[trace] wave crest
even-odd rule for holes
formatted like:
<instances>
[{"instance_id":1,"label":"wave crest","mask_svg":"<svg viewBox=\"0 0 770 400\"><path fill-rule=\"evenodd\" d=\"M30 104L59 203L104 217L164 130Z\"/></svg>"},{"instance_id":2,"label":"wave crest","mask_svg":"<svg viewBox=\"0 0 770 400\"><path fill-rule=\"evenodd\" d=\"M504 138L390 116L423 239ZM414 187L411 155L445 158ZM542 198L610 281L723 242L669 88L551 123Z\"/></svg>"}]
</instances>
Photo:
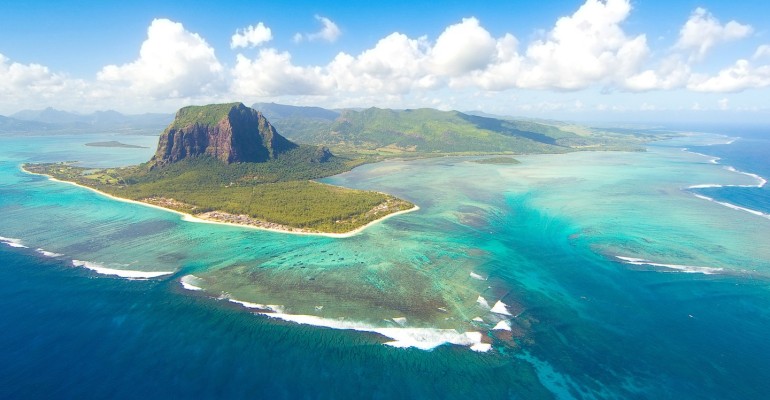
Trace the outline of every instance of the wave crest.
<instances>
[{"instance_id":1,"label":"wave crest","mask_svg":"<svg viewBox=\"0 0 770 400\"><path fill-rule=\"evenodd\" d=\"M614 256L618 259L627 264L636 265L640 266L645 265L671 269L687 273L699 273L708 275L715 274L722 272L724 268L710 267L696 266L673 264L657 263L645 259L622 256Z\"/></svg>"},{"instance_id":2,"label":"wave crest","mask_svg":"<svg viewBox=\"0 0 770 400\"><path fill-rule=\"evenodd\" d=\"M175 271L156 271L152 272L148 271L126 270L123 270L108 268L103 265L94 262L77 260L72 260L72 265L78 267L83 267L103 275L112 275L124 278L140 280L155 278L167 275L171 275Z\"/></svg>"}]
</instances>

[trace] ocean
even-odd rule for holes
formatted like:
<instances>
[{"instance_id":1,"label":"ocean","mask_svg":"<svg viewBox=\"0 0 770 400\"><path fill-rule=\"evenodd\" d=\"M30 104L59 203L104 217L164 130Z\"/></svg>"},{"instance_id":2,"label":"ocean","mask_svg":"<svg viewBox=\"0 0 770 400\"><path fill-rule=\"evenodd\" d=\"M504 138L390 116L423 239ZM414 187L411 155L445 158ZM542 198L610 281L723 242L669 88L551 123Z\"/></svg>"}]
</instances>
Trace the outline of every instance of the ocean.
<instances>
[{"instance_id":1,"label":"ocean","mask_svg":"<svg viewBox=\"0 0 770 400\"><path fill-rule=\"evenodd\" d=\"M371 163L323 182L391 193L420 205L418 211L391 218L345 239L295 235L185 221L179 214L117 201L82 188L21 172L23 162L75 161L94 167L129 165L149 159L158 137L116 135L0 136L0 352L0 398L285 398L487 398L491 399L676 398L763 399L770 388L770 201L764 179L770 175L770 134L733 130L691 135L650 144L646 152L584 152L571 154L518 156L521 165L481 165L469 157ZM113 140L148 148L90 148L84 143Z\"/></svg>"}]
</instances>

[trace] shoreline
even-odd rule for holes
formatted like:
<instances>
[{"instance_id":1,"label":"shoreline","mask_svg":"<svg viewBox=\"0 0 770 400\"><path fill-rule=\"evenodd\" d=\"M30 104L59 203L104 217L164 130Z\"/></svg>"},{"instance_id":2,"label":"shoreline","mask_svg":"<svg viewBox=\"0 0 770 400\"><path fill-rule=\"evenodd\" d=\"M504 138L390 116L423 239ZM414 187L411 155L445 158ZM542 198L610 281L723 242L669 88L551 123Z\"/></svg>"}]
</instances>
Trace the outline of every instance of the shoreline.
<instances>
[{"instance_id":1,"label":"shoreline","mask_svg":"<svg viewBox=\"0 0 770 400\"><path fill-rule=\"evenodd\" d=\"M332 233L318 232L296 231L263 227L254 225L240 224L235 223L203 218L191 214L145 202L115 196L97 189L74 182L70 181L61 180L49 175L28 171L21 164L20 170L26 173L34 175L45 176L51 181L73 185L77 187L83 188L113 200L140 205L178 214L183 221L198 223L223 225L286 234L318 236L337 238L348 238L356 235L362 232L367 228L391 217L419 210L421 208L416 205L412 208L407 210L402 210L385 215L351 231L342 233Z\"/></svg>"}]
</instances>

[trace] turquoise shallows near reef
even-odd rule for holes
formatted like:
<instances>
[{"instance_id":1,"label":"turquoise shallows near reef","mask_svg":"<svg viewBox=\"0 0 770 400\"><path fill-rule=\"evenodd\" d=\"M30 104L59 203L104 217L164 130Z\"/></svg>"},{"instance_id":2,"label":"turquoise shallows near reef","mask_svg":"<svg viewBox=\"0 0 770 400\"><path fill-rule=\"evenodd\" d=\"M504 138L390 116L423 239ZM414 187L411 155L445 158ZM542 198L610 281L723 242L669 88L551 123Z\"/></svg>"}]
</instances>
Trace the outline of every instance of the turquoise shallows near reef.
<instances>
[{"instance_id":1,"label":"turquoise shallows near reef","mask_svg":"<svg viewBox=\"0 0 770 400\"><path fill-rule=\"evenodd\" d=\"M87 190L20 171L21 163L76 160L93 167L135 164L150 157L157 137L108 135L0 137L0 323L0 398L93 397L359 398L503 398L763 398L770 389L770 220L761 194L765 166L739 165L741 139L725 146L731 139L713 135L693 135L651 145L645 153L607 152L520 156L518 165L485 165L458 158L387 162L363 166L324 182L391 193L420 205L419 211L388 219L346 239L291 235L184 221L178 214L110 199ZM89 148L83 143L114 140L149 148ZM751 149L770 148L768 140L754 137ZM723 153L715 163L709 149Z\"/></svg>"}]
</instances>

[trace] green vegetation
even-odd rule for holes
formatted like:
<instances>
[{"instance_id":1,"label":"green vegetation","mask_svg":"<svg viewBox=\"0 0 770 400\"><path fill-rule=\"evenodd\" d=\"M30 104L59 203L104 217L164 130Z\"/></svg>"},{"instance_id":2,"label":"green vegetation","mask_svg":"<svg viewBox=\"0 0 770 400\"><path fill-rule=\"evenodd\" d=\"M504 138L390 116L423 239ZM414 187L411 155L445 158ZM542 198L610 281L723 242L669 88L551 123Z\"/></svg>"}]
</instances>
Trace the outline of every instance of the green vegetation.
<instances>
[{"instance_id":1,"label":"green vegetation","mask_svg":"<svg viewBox=\"0 0 770 400\"><path fill-rule=\"evenodd\" d=\"M120 197L154 204L210 219L280 229L316 232L342 233L350 231L391 213L412 208L413 204L382 193L349 189L318 183L310 180L347 171L362 161L334 157L323 163L312 162L316 147L300 146L277 159L262 163L239 163L227 165L207 156L194 157L160 168L149 168L148 164L131 167L96 170L80 168L67 163L25 165L25 169L31 172L49 175L61 180L70 181Z\"/></svg>"},{"instance_id":2,"label":"green vegetation","mask_svg":"<svg viewBox=\"0 0 770 400\"><path fill-rule=\"evenodd\" d=\"M360 111L352 110L333 111L313 108L268 104L258 104L254 106L271 116L271 122L282 135L297 142L328 146L337 154L364 155L380 158L417 156L421 157L444 154L489 154L560 153L581 150L640 150L645 142L656 139L650 135L638 135L587 128L576 130L574 126L554 121L537 121L494 118L472 115L454 111L442 111L431 109L397 110L372 108Z\"/></svg>"},{"instance_id":3,"label":"green vegetation","mask_svg":"<svg viewBox=\"0 0 770 400\"><path fill-rule=\"evenodd\" d=\"M176 117L168 129L181 129L195 124L206 125L215 125L225 118L233 108L241 103L216 104L201 106L189 106L181 109L177 112Z\"/></svg>"},{"instance_id":4,"label":"green vegetation","mask_svg":"<svg viewBox=\"0 0 770 400\"><path fill-rule=\"evenodd\" d=\"M507 165L511 165L520 164L520 161L516 159L508 157L493 157L489 158L474 160L473 162L481 164L490 164Z\"/></svg>"}]
</instances>

